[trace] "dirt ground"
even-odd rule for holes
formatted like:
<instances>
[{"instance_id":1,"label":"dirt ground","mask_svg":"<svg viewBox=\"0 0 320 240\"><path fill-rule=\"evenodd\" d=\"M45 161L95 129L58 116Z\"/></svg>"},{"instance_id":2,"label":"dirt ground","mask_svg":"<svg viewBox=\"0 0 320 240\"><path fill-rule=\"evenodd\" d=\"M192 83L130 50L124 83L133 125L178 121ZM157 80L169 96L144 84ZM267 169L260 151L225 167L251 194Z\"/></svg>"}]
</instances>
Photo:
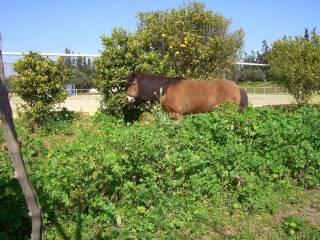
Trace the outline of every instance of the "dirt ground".
<instances>
[{"instance_id":1,"label":"dirt ground","mask_svg":"<svg viewBox=\"0 0 320 240\"><path fill-rule=\"evenodd\" d=\"M71 111L82 112L86 112L90 114L93 114L100 106L100 104L101 96L97 95L80 95L78 96L71 96L67 98L65 102L61 105L61 107L65 107L69 110ZM18 97L11 97L10 101L14 115L15 114L17 107L17 106L22 100Z\"/></svg>"},{"instance_id":2,"label":"dirt ground","mask_svg":"<svg viewBox=\"0 0 320 240\"><path fill-rule=\"evenodd\" d=\"M71 96L67 98L65 102L60 106L65 107L70 111L85 112L92 114L100 107L101 96L97 95L81 95L77 96ZM260 107L266 105L272 105L289 104L295 101L291 95L274 95L252 94L248 94L249 100L249 104L255 107ZM14 114L16 111L17 103L21 102L21 99L17 97L11 97L10 101Z\"/></svg>"},{"instance_id":3,"label":"dirt ground","mask_svg":"<svg viewBox=\"0 0 320 240\"><path fill-rule=\"evenodd\" d=\"M294 98L290 95L273 95L255 94L248 94L249 102L249 104L255 107L261 107L267 105L278 105L294 103L295 102Z\"/></svg>"}]
</instances>

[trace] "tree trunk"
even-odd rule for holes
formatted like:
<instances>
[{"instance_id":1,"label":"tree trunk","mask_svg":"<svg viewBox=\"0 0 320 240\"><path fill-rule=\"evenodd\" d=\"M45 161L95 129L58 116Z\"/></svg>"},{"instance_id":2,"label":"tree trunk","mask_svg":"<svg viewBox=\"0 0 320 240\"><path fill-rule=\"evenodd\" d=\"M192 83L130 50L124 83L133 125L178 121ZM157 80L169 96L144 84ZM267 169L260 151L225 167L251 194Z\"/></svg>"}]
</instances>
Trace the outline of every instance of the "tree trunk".
<instances>
[{"instance_id":1,"label":"tree trunk","mask_svg":"<svg viewBox=\"0 0 320 240\"><path fill-rule=\"evenodd\" d=\"M7 149L12 160L13 165L15 170L15 176L18 180L25 196L27 204L32 221L32 227L31 240L37 240L42 239L43 232L42 217L42 213L40 205L38 201L36 193L33 187L25 168L21 152L21 144L18 140L13 120L12 112L8 96L7 90L4 84L4 70L2 56L2 39L0 33L0 115Z\"/></svg>"}]
</instances>

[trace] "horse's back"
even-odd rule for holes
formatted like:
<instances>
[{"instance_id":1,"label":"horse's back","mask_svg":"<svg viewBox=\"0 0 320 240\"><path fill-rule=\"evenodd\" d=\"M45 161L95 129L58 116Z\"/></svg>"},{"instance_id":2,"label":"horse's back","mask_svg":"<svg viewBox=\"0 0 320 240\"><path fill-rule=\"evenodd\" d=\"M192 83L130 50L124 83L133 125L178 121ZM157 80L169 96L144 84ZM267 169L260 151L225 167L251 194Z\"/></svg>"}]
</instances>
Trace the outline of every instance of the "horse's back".
<instances>
[{"instance_id":1,"label":"horse's back","mask_svg":"<svg viewBox=\"0 0 320 240\"><path fill-rule=\"evenodd\" d=\"M238 104L240 101L240 90L238 86L233 82L228 80L182 80L168 87L163 105L166 110L170 112L178 112L182 114L205 112L209 111L216 106L223 102L233 102Z\"/></svg>"}]
</instances>

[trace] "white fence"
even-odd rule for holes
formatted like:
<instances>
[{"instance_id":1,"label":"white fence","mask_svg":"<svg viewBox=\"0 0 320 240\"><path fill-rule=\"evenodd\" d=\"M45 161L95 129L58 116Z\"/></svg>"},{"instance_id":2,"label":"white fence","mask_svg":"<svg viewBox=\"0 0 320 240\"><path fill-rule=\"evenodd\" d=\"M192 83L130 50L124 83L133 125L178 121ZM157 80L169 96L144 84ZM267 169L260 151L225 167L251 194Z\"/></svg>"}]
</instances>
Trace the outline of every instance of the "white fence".
<instances>
[{"instance_id":1,"label":"white fence","mask_svg":"<svg viewBox=\"0 0 320 240\"><path fill-rule=\"evenodd\" d=\"M244 86L240 86L249 94L254 94L273 95L289 95L288 90L285 88L277 86L263 87L256 87ZM70 91L67 90L69 96L94 95L100 95L100 94L98 90L94 88L89 88L91 89L73 89ZM15 94L9 90L9 92L14 95Z\"/></svg>"},{"instance_id":2,"label":"white fence","mask_svg":"<svg viewBox=\"0 0 320 240\"><path fill-rule=\"evenodd\" d=\"M249 94L255 94L274 95L280 95L282 94L287 95L289 94L287 89L282 87L276 86L270 86L256 87L246 86L242 86L243 89ZM72 94L69 94L73 96L84 95L100 95L100 94L96 89L92 88L90 89L73 89Z\"/></svg>"},{"instance_id":3,"label":"white fence","mask_svg":"<svg viewBox=\"0 0 320 240\"><path fill-rule=\"evenodd\" d=\"M100 95L99 91L98 90L94 88L89 88L91 89L72 89L71 93L69 95L73 96L84 95Z\"/></svg>"}]
</instances>

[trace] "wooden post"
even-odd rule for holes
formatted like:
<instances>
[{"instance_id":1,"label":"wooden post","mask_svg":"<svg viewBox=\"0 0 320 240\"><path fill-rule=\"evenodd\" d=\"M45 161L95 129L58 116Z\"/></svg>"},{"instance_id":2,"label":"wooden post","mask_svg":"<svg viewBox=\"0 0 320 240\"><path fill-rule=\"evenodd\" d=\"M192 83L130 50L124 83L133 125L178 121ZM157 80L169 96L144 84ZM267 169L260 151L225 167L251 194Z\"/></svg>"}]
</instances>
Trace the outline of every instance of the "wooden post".
<instances>
[{"instance_id":1,"label":"wooden post","mask_svg":"<svg viewBox=\"0 0 320 240\"><path fill-rule=\"evenodd\" d=\"M21 143L18 141L13 119L12 111L9 100L7 90L4 84L4 71L2 55L2 39L0 33L0 115L5 139L6 143L6 147L12 160L13 165L15 170L14 177L17 178L25 196L28 208L32 221L32 227L31 240L39 240L43 238L43 234L42 213L40 205L35 191L33 187L29 177L26 171L21 152Z\"/></svg>"}]
</instances>

